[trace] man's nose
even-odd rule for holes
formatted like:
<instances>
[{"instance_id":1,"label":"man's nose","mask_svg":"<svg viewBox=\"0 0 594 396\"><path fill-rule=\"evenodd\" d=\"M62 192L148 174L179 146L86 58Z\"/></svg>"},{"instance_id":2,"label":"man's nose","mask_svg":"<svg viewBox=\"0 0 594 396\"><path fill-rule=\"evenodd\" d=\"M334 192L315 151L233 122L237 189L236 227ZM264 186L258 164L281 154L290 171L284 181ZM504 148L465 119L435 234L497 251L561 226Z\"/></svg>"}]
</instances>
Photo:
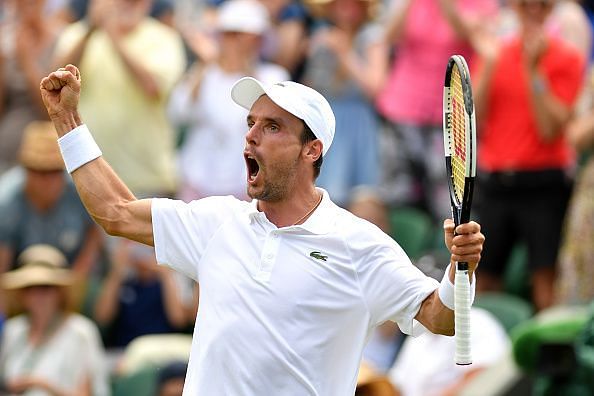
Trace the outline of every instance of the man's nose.
<instances>
[{"instance_id":1,"label":"man's nose","mask_svg":"<svg viewBox=\"0 0 594 396\"><path fill-rule=\"evenodd\" d=\"M254 123L248 130L246 133L245 138L247 143L253 144L257 144L259 140L259 129L260 129L257 123Z\"/></svg>"}]
</instances>

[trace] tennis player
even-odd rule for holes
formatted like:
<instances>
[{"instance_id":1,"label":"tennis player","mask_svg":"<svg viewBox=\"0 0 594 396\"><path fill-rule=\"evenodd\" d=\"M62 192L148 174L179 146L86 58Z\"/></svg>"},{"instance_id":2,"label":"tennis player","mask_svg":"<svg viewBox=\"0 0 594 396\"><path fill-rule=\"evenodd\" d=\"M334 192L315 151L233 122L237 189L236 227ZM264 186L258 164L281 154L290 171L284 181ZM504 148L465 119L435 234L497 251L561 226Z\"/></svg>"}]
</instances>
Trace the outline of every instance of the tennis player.
<instances>
[{"instance_id":1,"label":"tennis player","mask_svg":"<svg viewBox=\"0 0 594 396\"><path fill-rule=\"evenodd\" d=\"M166 199L137 200L107 164L77 111L82 79L76 67L69 65L50 74L41 81L40 89L49 114L56 127L65 163L90 214L110 234L124 237L155 246L158 262L180 271L200 283L200 303L184 391L185 396L208 395L353 395L362 351L372 329L387 320L395 321L405 333L416 333L424 327L435 333L452 335L454 331L452 269L448 270L441 283L424 276L410 261L403 250L389 237L373 225L336 206L325 191L314 186L320 164L334 137L334 117L328 102L316 91L292 81L266 86L249 77L239 80L230 92L235 102L249 110L244 154L247 172L247 190L252 202L246 202L230 197L211 197L187 203ZM467 261L472 274L476 268L484 240L479 224L472 222L457 226L455 237L453 221L445 220L445 242L451 252L451 261Z\"/></svg>"}]
</instances>

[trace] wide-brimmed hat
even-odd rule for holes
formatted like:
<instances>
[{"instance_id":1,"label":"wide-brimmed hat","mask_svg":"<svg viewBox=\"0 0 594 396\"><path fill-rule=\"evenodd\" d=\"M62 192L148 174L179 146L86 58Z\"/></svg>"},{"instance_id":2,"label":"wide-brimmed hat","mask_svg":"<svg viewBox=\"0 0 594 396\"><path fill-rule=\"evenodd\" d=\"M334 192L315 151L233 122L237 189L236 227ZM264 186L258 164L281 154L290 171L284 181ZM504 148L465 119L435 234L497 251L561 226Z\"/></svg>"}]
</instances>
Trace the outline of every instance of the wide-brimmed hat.
<instances>
[{"instance_id":1,"label":"wide-brimmed hat","mask_svg":"<svg viewBox=\"0 0 594 396\"><path fill-rule=\"evenodd\" d=\"M67 261L63 254L57 249L49 245L40 244L33 245L23 251L19 256L17 260L18 268L8 272L3 275L0 281L3 288L7 290L14 290L34 286L50 285L51 286L67 286L71 285L73 280L71 272L66 267Z\"/></svg>"},{"instance_id":2,"label":"wide-brimmed hat","mask_svg":"<svg viewBox=\"0 0 594 396\"><path fill-rule=\"evenodd\" d=\"M22 166L26 168L38 171L55 171L64 169L64 164L57 141L57 135L54 126L51 122L43 121L33 121L25 127L22 141L19 153L19 160Z\"/></svg>"}]
</instances>

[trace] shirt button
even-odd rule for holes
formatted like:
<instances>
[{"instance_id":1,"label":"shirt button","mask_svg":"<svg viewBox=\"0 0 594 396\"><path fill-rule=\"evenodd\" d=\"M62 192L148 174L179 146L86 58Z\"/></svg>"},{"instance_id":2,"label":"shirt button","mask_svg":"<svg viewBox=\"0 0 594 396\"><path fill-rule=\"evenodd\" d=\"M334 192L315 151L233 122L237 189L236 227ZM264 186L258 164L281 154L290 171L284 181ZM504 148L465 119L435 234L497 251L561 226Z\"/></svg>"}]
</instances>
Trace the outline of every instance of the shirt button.
<instances>
[{"instance_id":1,"label":"shirt button","mask_svg":"<svg viewBox=\"0 0 594 396\"><path fill-rule=\"evenodd\" d=\"M267 260L268 259L272 259L274 256L274 255L270 253L266 255Z\"/></svg>"}]
</instances>

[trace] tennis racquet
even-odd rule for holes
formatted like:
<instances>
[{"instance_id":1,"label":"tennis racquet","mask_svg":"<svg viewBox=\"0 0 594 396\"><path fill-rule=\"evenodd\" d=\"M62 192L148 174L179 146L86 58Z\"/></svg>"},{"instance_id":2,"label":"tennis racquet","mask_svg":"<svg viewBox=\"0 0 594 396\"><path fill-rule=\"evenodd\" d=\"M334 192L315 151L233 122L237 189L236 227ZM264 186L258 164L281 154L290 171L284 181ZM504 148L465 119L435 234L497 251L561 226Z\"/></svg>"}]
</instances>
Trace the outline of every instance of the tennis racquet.
<instances>
[{"instance_id":1,"label":"tennis racquet","mask_svg":"<svg viewBox=\"0 0 594 396\"><path fill-rule=\"evenodd\" d=\"M446 71L443 103L444 117L443 122L445 159L453 218L456 226L469 221L474 181L476 173L476 125L470 78L467 63L461 55L454 55L449 60ZM472 363L470 340L471 331L470 314L470 283L467 263L457 262L454 286L455 339L456 343L455 363L459 365L467 365Z\"/></svg>"}]
</instances>

